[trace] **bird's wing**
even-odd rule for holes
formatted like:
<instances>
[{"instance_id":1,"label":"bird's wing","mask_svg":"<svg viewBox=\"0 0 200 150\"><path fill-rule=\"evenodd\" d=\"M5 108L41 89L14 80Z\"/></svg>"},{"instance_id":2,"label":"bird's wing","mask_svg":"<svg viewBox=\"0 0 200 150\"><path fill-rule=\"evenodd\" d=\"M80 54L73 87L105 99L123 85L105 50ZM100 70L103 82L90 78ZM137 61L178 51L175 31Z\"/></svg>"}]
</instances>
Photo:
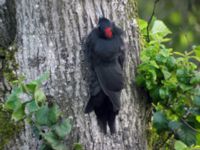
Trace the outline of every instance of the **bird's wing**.
<instances>
[{"instance_id":1,"label":"bird's wing","mask_svg":"<svg viewBox=\"0 0 200 150\"><path fill-rule=\"evenodd\" d=\"M99 82L101 86L103 86L105 89L115 92L122 90L124 86L124 82L123 73L122 69L119 63L117 63L113 65L112 64L108 64L104 66L105 65L95 66L95 71Z\"/></svg>"},{"instance_id":2,"label":"bird's wing","mask_svg":"<svg viewBox=\"0 0 200 150\"><path fill-rule=\"evenodd\" d=\"M113 109L115 112L119 110L120 108L120 99L121 91L124 85L123 79L123 75L119 64L118 65L110 66L102 67L104 66L99 66L95 67L95 71L97 75L98 80L102 89L107 96L108 96L111 101L113 105Z\"/></svg>"}]
</instances>

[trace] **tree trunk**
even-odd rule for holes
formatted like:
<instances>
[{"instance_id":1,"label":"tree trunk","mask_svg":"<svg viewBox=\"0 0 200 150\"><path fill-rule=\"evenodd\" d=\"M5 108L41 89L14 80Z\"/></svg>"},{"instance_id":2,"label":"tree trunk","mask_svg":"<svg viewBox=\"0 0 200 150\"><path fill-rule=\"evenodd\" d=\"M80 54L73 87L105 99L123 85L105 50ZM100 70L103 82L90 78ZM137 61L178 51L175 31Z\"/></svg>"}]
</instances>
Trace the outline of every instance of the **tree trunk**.
<instances>
[{"instance_id":1,"label":"tree trunk","mask_svg":"<svg viewBox=\"0 0 200 150\"><path fill-rule=\"evenodd\" d=\"M28 80L34 79L47 70L50 71L50 79L44 86L46 94L58 103L65 115L73 119L73 129L68 140L70 147L76 142L80 142L84 146L85 150L143 150L147 149L146 131L146 104L134 83L135 73L135 69L139 62L139 38L137 28L136 15L134 15L136 11L135 0L126 0L122 1L118 0L30 0L16 0L15 6L16 12L17 48L16 59L19 65L17 72L18 76L22 74L26 76ZM83 111L89 97L89 92L87 70L87 66L85 62L82 45L85 38L96 24L97 13L102 12L107 17L123 28L125 32L126 54L125 66L126 82L126 87L122 92L122 106L116 121L117 129L117 133L111 136L110 134L104 135L99 131L94 113L86 116ZM20 136L10 142L6 149L13 150L34 150L38 149L38 141L34 137L28 125L26 125Z\"/></svg>"}]
</instances>

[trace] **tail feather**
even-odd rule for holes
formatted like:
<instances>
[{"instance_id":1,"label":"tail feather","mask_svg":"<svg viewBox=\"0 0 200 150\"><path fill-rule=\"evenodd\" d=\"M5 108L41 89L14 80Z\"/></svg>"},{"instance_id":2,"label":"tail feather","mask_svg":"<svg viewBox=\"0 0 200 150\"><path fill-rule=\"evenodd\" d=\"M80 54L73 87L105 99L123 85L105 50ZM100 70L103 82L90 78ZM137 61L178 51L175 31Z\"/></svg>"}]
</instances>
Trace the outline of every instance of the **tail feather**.
<instances>
[{"instance_id":1,"label":"tail feather","mask_svg":"<svg viewBox=\"0 0 200 150\"><path fill-rule=\"evenodd\" d=\"M105 95L103 91L100 92L100 93L95 96L92 96L89 101L85 109L85 113L89 113L94 110L95 113L97 117L98 125L99 126L101 131L105 134L107 133L107 124L108 124L111 134L114 134L116 131L115 124L115 120L116 116L118 113L118 111L114 111L113 105L111 101L108 96Z\"/></svg>"},{"instance_id":2,"label":"tail feather","mask_svg":"<svg viewBox=\"0 0 200 150\"><path fill-rule=\"evenodd\" d=\"M116 112L110 112L108 115L108 120L107 118L108 124L108 125L110 129L111 134L114 134L116 131L115 123L115 119L117 114Z\"/></svg>"},{"instance_id":3,"label":"tail feather","mask_svg":"<svg viewBox=\"0 0 200 150\"><path fill-rule=\"evenodd\" d=\"M107 132L106 128L108 123L108 125L111 133L112 134L114 134L116 131L115 124L115 120L117 113L113 111L113 107L112 103L108 97L106 95L106 97L103 102L101 106L100 107L96 107L94 108L96 116L97 116L98 124L101 130L106 134Z\"/></svg>"}]
</instances>

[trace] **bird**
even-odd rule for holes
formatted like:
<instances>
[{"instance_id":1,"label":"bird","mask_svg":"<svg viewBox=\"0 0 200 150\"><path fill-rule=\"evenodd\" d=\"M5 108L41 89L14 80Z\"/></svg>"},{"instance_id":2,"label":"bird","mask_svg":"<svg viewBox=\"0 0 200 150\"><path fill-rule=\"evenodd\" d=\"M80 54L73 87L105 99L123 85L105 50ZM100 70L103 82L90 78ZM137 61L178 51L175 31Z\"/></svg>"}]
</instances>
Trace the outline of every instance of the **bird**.
<instances>
[{"instance_id":1,"label":"bird","mask_svg":"<svg viewBox=\"0 0 200 150\"><path fill-rule=\"evenodd\" d=\"M123 38L123 30L115 25L115 23L104 17L100 17L97 26L91 31L86 40L86 49L87 57L91 67L92 75L89 86L90 88L90 97L84 112L88 114L94 111L96 115L98 124L102 132L105 134L107 133L107 124L111 134L116 133L115 121L121 107L121 103L120 99L122 90L124 87L124 64L125 54Z\"/></svg>"}]
</instances>

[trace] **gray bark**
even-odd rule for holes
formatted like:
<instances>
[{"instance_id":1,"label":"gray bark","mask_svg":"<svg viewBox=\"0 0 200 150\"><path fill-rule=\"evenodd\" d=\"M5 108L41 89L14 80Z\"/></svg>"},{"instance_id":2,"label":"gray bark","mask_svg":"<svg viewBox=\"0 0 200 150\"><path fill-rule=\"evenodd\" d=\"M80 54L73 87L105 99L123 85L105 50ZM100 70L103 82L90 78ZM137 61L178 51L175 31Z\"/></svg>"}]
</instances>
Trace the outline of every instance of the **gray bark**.
<instances>
[{"instance_id":1,"label":"gray bark","mask_svg":"<svg viewBox=\"0 0 200 150\"><path fill-rule=\"evenodd\" d=\"M47 96L53 98L60 106L66 117L73 117L73 129L68 140L69 146L75 142L79 142L84 145L85 150L143 150L147 149L146 132L146 106L145 102L139 94L141 94L135 86L133 81L135 77L135 69L139 62L139 39L137 29L136 17L134 16L130 19L129 13L130 9L128 0L122 1L118 0L33 0L16 0L16 11L17 43L18 51L16 57L19 67L17 74L22 74L26 76L28 80L34 79L47 70L50 71L50 79L44 87ZM103 135L99 130L94 113L86 115L82 112L88 100L89 96L87 69L85 63L82 45L85 38L96 24L96 14L99 10L103 11L104 15L114 21L123 28L125 32L126 54L125 70L126 78L126 87L123 91L121 100L122 104L121 110L116 120L117 128L117 132L114 136L108 135ZM6 149L13 150L34 150L38 149L38 141L34 137L28 125L27 124L20 135L10 142ZM131 8L134 13L136 8L135 8Z\"/></svg>"}]
</instances>

